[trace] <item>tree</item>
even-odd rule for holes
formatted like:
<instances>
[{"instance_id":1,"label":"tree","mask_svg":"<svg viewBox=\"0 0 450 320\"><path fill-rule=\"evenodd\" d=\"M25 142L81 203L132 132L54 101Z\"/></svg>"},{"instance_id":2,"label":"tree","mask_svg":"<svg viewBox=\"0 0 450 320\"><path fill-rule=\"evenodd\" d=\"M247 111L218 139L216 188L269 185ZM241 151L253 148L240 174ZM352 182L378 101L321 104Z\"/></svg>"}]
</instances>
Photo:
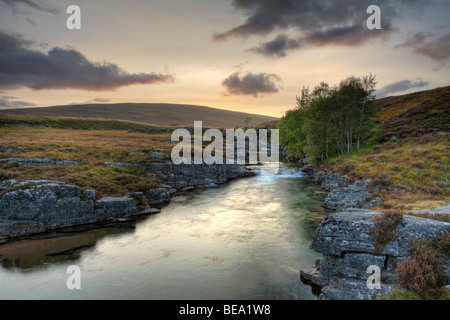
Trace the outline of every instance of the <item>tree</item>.
<instances>
[{"instance_id":1,"label":"tree","mask_svg":"<svg viewBox=\"0 0 450 320\"><path fill-rule=\"evenodd\" d=\"M375 114L374 102L375 76L370 75L360 78L352 76L342 80L339 86L331 87L326 83L322 82L311 92L307 88L303 88L301 96L297 98L297 109L288 111L279 124L281 143L287 146L288 152L296 157L307 154L313 162L321 162L337 154L352 153L354 149L360 149L363 141L368 137L373 126L372 118Z\"/></svg>"}]
</instances>

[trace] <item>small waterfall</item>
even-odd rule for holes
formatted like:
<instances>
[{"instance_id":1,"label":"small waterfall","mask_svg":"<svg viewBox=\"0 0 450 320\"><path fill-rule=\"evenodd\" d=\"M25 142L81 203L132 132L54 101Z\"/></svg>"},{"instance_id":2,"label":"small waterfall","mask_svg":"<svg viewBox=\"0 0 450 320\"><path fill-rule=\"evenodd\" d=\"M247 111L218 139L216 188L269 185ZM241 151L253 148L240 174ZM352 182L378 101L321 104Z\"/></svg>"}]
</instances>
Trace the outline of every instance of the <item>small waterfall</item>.
<instances>
[{"instance_id":1,"label":"small waterfall","mask_svg":"<svg viewBox=\"0 0 450 320\"><path fill-rule=\"evenodd\" d=\"M296 168L288 167L280 162L279 166L270 165L262 166L253 166L248 168L256 173L256 175L263 176L274 176L282 178L292 178L307 177L309 176L300 169L301 168Z\"/></svg>"}]
</instances>

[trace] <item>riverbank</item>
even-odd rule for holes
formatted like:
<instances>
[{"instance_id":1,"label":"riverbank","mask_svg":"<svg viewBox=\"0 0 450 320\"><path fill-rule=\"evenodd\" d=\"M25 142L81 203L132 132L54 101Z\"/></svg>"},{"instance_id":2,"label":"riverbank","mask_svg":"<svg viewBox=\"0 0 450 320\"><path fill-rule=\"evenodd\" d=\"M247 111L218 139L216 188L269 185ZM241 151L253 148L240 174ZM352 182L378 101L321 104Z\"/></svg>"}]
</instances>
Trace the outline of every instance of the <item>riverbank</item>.
<instances>
[{"instance_id":1,"label":"riverbank","mask_svg":"<svg viewBox=\"0 0 450 320\"><path fill-rule=\"evenodd\" d=\"M63 181L45 180L28 180L24 181L10 180L4 181L0 187L0 241L4 243L10 240L75 226L98 225L114 222L121 222L144 215L159 213L159 208L163 205L169 203L173 194L183 192L187 192L196 188L206 188L238 178L253 176L253 172L240 165L175 165L170 162L160 163L133 164L129 163L106 163L107 167L126 167L137 166L159 181L159 187L131 193L122 197L96 197L96 190L83 188ZM18 163L35 166L45 165L50 160L44 159L37 161L21 159Z\"/></svg>"},{"instance_id":2,"label":"riverbank","mask_svg":"<svg viewBox=\"0 0 450 320\"><path fill-rule=\"evenodd\" d=\"M387 223L390 212L372 211L366 209L379 206L384 199L376 197L367 190L372 179L356 180L352 183L348 175L341 176L337 173L327 174L321 171L316 173L314 167L307 167L302 170L315 177L316 183L329 192L322 206L338 211L323 220L314 235L311 248L324 256L317 260L314 267L300 271L300 277L303 282L312 286L322 300L370 300L391 294L395 291L401 291L402 287L398 283L398 266L404 261L411 259L414 251L413 246L420 241L436 242L440 237L447 240L450 230L450 206L426 210L412 210L404 214L398 214L402 221L392 226L392 235L380 244L375 234L388 231L381 230L390 227ZM447 252L436 254L436 261L440 261L440 267L443 272L440 284L448 291L450 282L450 257ZM374 287L368 284L374 267L379 269L378 279L380 286ZM385 224L379 232L379 224L384 218Z\"/></svg>"}]
</instances>

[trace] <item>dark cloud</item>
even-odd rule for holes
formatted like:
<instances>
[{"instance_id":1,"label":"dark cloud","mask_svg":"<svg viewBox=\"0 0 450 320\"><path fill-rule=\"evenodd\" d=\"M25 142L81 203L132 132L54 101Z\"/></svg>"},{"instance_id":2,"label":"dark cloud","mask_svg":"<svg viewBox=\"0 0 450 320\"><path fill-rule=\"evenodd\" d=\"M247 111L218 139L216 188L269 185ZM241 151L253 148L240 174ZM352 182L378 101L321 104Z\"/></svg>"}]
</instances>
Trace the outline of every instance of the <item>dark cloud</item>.
<instances>
[{"instance_id":1,"label":"dark cloud","mask_svg":"<svg viewBox=\"0 0 450 320\"><path fill-rule=\"evenodd\" d=\"M26 87L37 90L46 89L78 89L95 91L112 90L125 86L136 84L150 84L175 81L171 75L152 73L129 73L115 64L107 62L99 63L90 61L80 52L73 49L66 49L55 47L46 53L39 51L30 48L30 42L18 36L7 34L0 31L0 89L13 89Z\"/></svg>"},{"instance_id":2,"label":"dark cloud","mask_svg":"<svg viewBox=\"0 0 450 320\"><path fill-rule=\"evenodd\" d=\"M427 87L430 83L428 81L424 81L421 79L420 79L412 81L410 80L404 80L393 83L386 86L376 91L376 95L377 99L384 98L395 93L402 92L403 92L410 89Z\"/></svg>"},{"instance_id":3,"label":"dark cloud","mask_svg":"<svg viewBox=\"0 0 450 320\"><path fill-rule=\"evenodd\" d=\"M383 0L341 0L337 1L317 0L232 0L232 6L238 11L242 11L247 17L244 23L227 31L215 34L213 38L217 41L224 41L234 38L244 38L256 35L266 35L275 31L288 30L296 36L279 35L274 39L249 50L254 53L275 57L284 57L288 51L302 48L306 46L319 46L332 45L354 47L359 46L375 38L382 39L388 38L395 30L393 21L396 16L406 8L423 8L428 2L419 0L401 0L397 1ZM366 11L370 5L378 5L382 9L381 30L369 30L365 24L369 16Z\"/></svg>"},{"instance_id":4,"label":"dark cloud","mask_svg":"<svg viewBox=\"0 0 450 320\"><path fill-rule=\"evenodd\" d=\"M36 106L36 104L29 102L24 101L16 100L17 98L9 96L3 96L1 97L0 98L0 108L3 109L14 109L19 108Z\"/></svg>"},{"instance_id":5,"label":"dark cloud","mask_svg":"<svg viewBox=\"0 0 450 320\"><path fill-rule=\"evenodd\" d=\"M252 48L247 51L266 56L277 57L285 57L288 51L299 49L308 46L315 46L313 47L332 45L338 46L355 47L360 46L374 38L367 36L367 31L359 26L345 26L332 28L327 30L308 33L306 36L298 38L292 38L286 35L279 35L273 40L262 44L257 47ZM376 31L379 38L387 38L390 31L386 30L384 31Z\"/></svg>"},{"instance_id":6,"label":"dark cloud","mask_svg":"<svg viewBox=\"0 0 450 320\"><path fill-rule=\"evenodd\" d=\"M50 6L47 4L43 4L39 1L25 0L0 0L0 6L3 5L10 8L14 12L16 11L17 7L21 5L40 11L50 13L55 15L59 14L59 10L57 8Z\"/></svg>"},{"instance_id":7,"label":"dark cloud","mask_svg":"<svg viewBox=\"0 0 450 320\"><path fill-rule=\"evenodd\" d=\"M283 57L287 55L287 51L297 49L302 46L302 39L297 39L291 38L286 35L278 35L274 40L261 44L260 46L249 49L249 51L257 54L261 54L266 56L277 57Z\"/></svg>"},{"instance_id":8,"label":"dark cloud","mask_svg":"<svg viewBox=\"0 0 450 320\"><path fill-rule=\"evenodd\" d=\"M267 74L263 73L255 74L249 73L242 77L241 77L239 72L235 72L225 79L222 84L227 90L227 95L252 95L257 98L261 94L268 94L275 93L279 92L279 88L277 87L276 82L282 81L277 75L273 74Z\"/></svg>"},{"instance_id":9,"label":"dark cloud","mask_svg":"<svg viewBox=\"0 0 450 320\"><path fill-rule=\"evenodd\" d=\"M401 44L395 48L412 48L416 54L422 55L434 60L438 61L442 61L450 58L450 33L447 34L437 39L428 40L426 35L423 33L416 33L411 37Z\"/></svg>"}]
</instances>

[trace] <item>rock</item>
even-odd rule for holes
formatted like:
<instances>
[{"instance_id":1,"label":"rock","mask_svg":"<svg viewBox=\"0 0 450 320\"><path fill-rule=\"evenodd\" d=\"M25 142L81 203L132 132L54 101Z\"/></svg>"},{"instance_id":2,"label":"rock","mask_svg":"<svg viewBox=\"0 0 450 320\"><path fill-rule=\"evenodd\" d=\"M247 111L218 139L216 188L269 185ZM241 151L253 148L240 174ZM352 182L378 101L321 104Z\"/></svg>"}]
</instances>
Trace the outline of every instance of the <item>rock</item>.
<instances>
[{"instance_id":1,"label":"rock","mask_svg":"<svg viewBox=\"0 0 450 320\"><path fill-rule=\"evenodd\" d=\"M149 207L144 208L144 209L139 211L138 214L141 215L146 215L157 214L161 212L161 210L156 208L152 208L148 206Z\"/></svg>"},{"instance_id":2,"label":"rock","mask_svg":"<svg viewBox=\"0 0 450 320\"><path fill-rule=\"evenodd\" d=\"M24 220L49 221L55 219L76 217L80 211L80 201L81 189L77 186L54 182L40 182L36 185L34 181L29 181L24 185L16 184L11 187L19 189L5 193L0 200L0 215L9 219Z\"/></svg>"},{"instance_id":3,"label":"rock","mask_svg":"<svg viewBox=\"0 0 450 320\"><path fill-rule=\"evenodd\" d=\"M195 189L193 186L189 186L189 187L182 188L181 191L185 192L192 191Z\"/></svg>"},{"instance_id":4,"label":"rock","mask_svg":"<svg viewBox=\"0 0 450 320\"><path fill-rule=\"evenodd\" d=\"M410 247L414 241L424 239L433 239L443 234L450 232L450 223L404 215L396 231L398 237L386 244L381 253L374 253L375 245L370 232L374 229L373 218L381 212L358 209L347 209L344 211L332 214L324 219L314 234L311 248L323 254L323 258L316 262L315 268L302 271L302 280L313 285L322 287L320 298L330 300L359 300L372 299L377 296L388 294L395 286L396 277L395 270L398 264L411 255ZM378 267L380 271L381 290L369 289L366 282L372 274L367 272L369 267ZM442 264L449 280L450 278L450 259Z\"/></svg>"},{"instance_id":5,"label":"rock","mask_svg":"<svg viewBox=\"0 0 450 320\"><path fill-rule=\"evenodd\" d=\"M165 153L161 152L157 152L151 151L150 153L149 151L149 156L153 158L159 158L157 159L165 157Z\"/></svg>"},{"instance_id":6,"label":"rock","mask_svg":"<svg viewBox=\"0 0 450 320\"><path fill-rule=\"evenodd\" d=\"M404 215L403 221L397 229L398 238L388 243L384 248L381 254L398 257L410 256L410 247L413 241L413 240L428 239L433 239L443 234L450 232L450 223L436 220L427 219L406 215Z\"/></svg>"},{"instance_id":7,"label":"rock","mask_svg":"<svg viewBox=\"0 0 450 320\"><path fill-rule=\"evenodd\" d=\"M311 165L307 165L302 168L302 170L303 172L311 176L315 174L316 168L316 166Z\"/></svg>"},{"instance_id":8,"label":"rock","mask_svg":"<svg viewBox=\"0 0 450 320\"><path fill-rule=\"evenodd\" d=\"M41 233L45 232L46 228L43 222L39 221L30 221L12 220L8 220L0 219L0 241L5 239L22 237Z\"/></svg>"},{"instance_id":9,"label":"rock","mask_svg":"<svg viewBox=\"0 0 450 320\"><path fill-rule=\"evenodd\" d=\"M374 227L373 222L373 217L381 212L358 209L348 209L348 210L332 214L324 219L314 234L311 246L314 250L325 255L335 255L339 256L346 252L356 252L373 253L375 245L370 234ZM381 254L397 257L408 256L410 253L410 246L414 239L431 239L450 231L450 223L441 221L426 219L405 215L403 221L397 229L398 238L390 242L385 246Z\"/></svg>"},{"instance_id":10,"label":"rock","mask_svg":"<svg viewBox=\"0 0 450 320\"><path fill-rule=\"evenodd\" d=\"M213 188L218 187L218 185L214 183L211 183L203 185L203 187L208 188Z\"/></svg>"},{"instance_id":11,"label":"rock","mask_svg":"<svg viewBox=\"0 0 450 320\"><path fill-rule=\"evenodd\" d=\"M85 200L88 200L95 201L96 194L95 190L91 189L84 189L86 190L82 190L82 198L83 196Z\"/></svg>"},{"instance_id":12,"label":"rock","mask_svg":"<svg viewBox=\"0 0 450 320\"><path fill-rule=\"evenodd\" d=\"M95 214L105 214L108 218L111 217L115 218L133 215L137 214L136 204L134 199L126 197L105 197L100 200L96 201L95 206Z\"/></svg>"},{"instance_id":13,"label":"rock","mask_svg":"<svg viewBox=\"0 0 450 320\"><path fill-rule=\"evenodd\" d=\"M184 164L176 165L171 162L165 163L154 163L142 164L152 172L157 172L163 183L169 185L175 189L179 189L191 186L203 185L213 183L220 184L234 179L244 177L253 176L256 174L249 170L248 171L244 165L217 165L195 164Z\"/></svg>"},{"instance_id":14,"label":"rock","mask_svg":"<svg viewBox=\"0 0 450 320\"><path fill-rule=\"evenodd\" d=\"M163 188L168 190L170 194L171 195L172 195L177 192L177 190L171 186L169 185L162 184L161 186L160 184L160 188Z\"/></svg>"},{"instance_id":15,"label":"rock","mask_svg":"<svg viewBox=\"0 0 450 320\"><path fill-rule=\"evenodd\" d=\"M64 160L62 161L57 161L56 164L59 165L72 166L76 166L80 164L76 161L70 161Z\"/></svg>"},{"instance_id":16,"label":"rock","mask_svg":"<svg viewBox=\"0 0 450 320\"><path fill-rule=\"evenodd\" d=\"M339 256L343 252L373 252L374 248L374 244L369 232L373 227L372 219L377 212L373 212L364 210L353 209L349 209L345 211L329 215L323 220L313 236L313 240L311 246L312 249L325 255L335 255Z\"/></svg>"},{"instance_id":17,"label":"rock","mask_svg":"<svg viewBox=\"0 0 450 320\"><path fill-rule=\"evenodd\" d=\"M361 208L365 209L369 209L371 208L380 206L382 204L383 200L382 198L377 197L367 202L369 203L364 204Z\"/></svg>"},{"instance_id":18,"label":"rock","mask_svg":"<svg viewBox=\"0 0 450 320\"><path fill-rule=\"evenodd\" d=\"M331 174L326 174L323 172L318 172L315 177L315 181L323 188L329 192L324 202L324 207L327 208L338 211L348 208L362 208L360 207L368 208L380 205L382 199L378 198L371 200L373 195L367 191L367 187L371 180L370 179L358 180L351 184L349 176L341 176L337 173Z\"/></svg>"},{"instance_id":19,"label":"rock","mask_svg":"<svg viewBox=\"0 0 450 320\"><path fill-rule=\"evenodd\" d=\"M388 294L392 292L393 286L388 284L381 284L381 289L369 289L366 281L355 280L353 279L343 278L339 279L332 284L323 288L320 295L319 299L324 300L371 300L379 296Z\"/></svg>"},{"instance_id":20,"label":"rock","mask_svg":"<svg viewBox=\"0 0 450 320\"><path fill-rule=\"evenodd\" d=\"M145 197L147 201L150 206L159 206L163 204L169 203L171 199L171 195L169 191L165 188L159 188L157 189L151 189L144 193Z\"/></svg>"},{"instance_id":21,"label":"rock","mask_svg":"<svg viewBox=\"0 0 450 320\"><path fill-rule=\"evenodd\" d=\"M79 165L79 163L75 161L62 160L58 161L54 161L49 159L41 158L7 158L5 159L0 159L0 162L4 161L11 162L9 163L17 162L21 165L30 166L36 166L41 165L45 166L50 165L61 165L74 166Z\"/></svg>"},{"instance_id":22,"label":"rock","mask_svg":"<svg viewBox=\"0 0 450 320\"><path fill-rule=\"evenodd\" d=\"M365 203L370 200L372 194L366 191L365 188L360 187L355 184L338 190L335 189L328 194L324 202L324 207L337 211L348 208L354 208L361 207Z\"/></svg>"},{"instance_id":23,"label":"rock","mask_svg":"<svg viewBox=\"0 0 450 320\"><path fill-rule=\"evenodd\" d=\"M114 162L104 162L105 167L106 166L113 167L126 167L139 166L138 164L130 163Z\"/></svg>"},{"instance_id":24,"label":"rock","mask_svg":"<svg viewBox=\"0 0 450 320\"><path fill-rule=\"evenodd\" d=\"M312 268L308 268L300 271L300 278L305 284L309 284L310 285L315 289L319 291L318 289L322 289L324 287L328 284L328 280L321 274L317 268L313 267Z\"/></svg>"},{"instance_id":25,"label":"rock","mask_svg":"<svg viewBox=\"0 0 450 320\"><path fill-rule=\"evenodd\" d=\"M416 213L420 213L439 214L450 214L450 205L447 205L447 206L431 209L414 210L410 210L406 212Z\"/></svg>"}]
</instances>

